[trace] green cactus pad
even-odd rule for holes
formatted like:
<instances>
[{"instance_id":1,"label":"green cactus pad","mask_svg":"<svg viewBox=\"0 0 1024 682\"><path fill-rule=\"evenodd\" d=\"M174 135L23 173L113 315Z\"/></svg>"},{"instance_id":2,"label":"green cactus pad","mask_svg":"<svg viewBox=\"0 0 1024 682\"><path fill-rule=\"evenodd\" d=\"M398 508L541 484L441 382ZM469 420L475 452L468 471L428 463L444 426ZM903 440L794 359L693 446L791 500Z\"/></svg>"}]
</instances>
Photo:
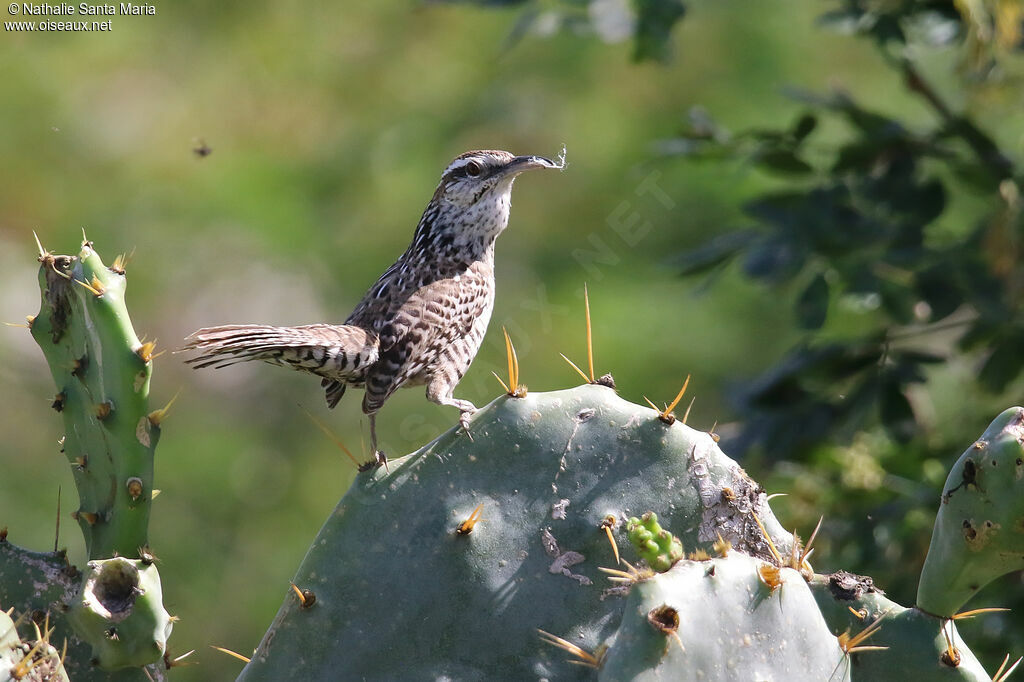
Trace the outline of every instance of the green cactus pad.
<instances>
[{"instance_id":1,"label":"green cactus pad","mask_svg":"<svg viewBox=\"0 0 1024 682\"><path fill-rule=\"evenodd\" d=\"M802 575L789 568L778 569L776 584L766 585L759 573L766 563L735 551L726 557L700 561L681 560L668 571L632 586L619 629L611 639L597 678L611 682L669 680L705 682L743 680L849 680L851 667L836 639L829 630ZM665 613L676 614L677 629L664 627Z\"/></svg>"},{"instance_id":2,"label":"green cactus pad","mask_svg":"<svg viewBox=\"0 0 1024 682\"><path fill-rule=\"evenodd\" d=\"M989 682L991 678L961 638L952 622L895 603L874 587L870 578L840 572L832 575L815 575L810 585L821 611L833 634L838 635L844 632L855 635L884 614L879 622L880 628L863 644L889 648L851 654L855 680L870 680L880 682L906 682L910 680L957 680ZM954 666L950 657L943 657L948 644L941 630L944 626L960 657Z\"/></svg>"},{"instance_id":3,"label":"green cactus pad","mask_svg":"<svg viewBox=\"0 0 1024 682\"><path fill-rule=\"evenodd\" d=\"M951 617L987 583L1007 573L1024 568L1024 408L1014 407L1005 411L995 419L981 437L955 463L945 483L928 553L922 572L917 597L917 605L925 611L940 616Z\"/></svg>"},{"instance_id":4,"label":"green cactus pad","mask_svg":"<svg viewBox=\"0 0 1024 682\"><path fill-rule=\"evenodd\" d=\"M147 530L153 486L153 455L160 431L149 419L148 399L152 348L143 346L133 330L125 302L125 274L106 267L88 241L76 258L43 254L39 277L42 294L41 310L31 323L31 332L45 356L58 390L53 404L64 420L63 452L71 463L81 504L74 514L85 537L89 557L138 556L139 549L147 545Z\"/></svg>"},{"instance_id":5,"label":"green cactus pad","mask_svg":"<svg viewBox=\"0 0 1024 682\"><path fill-rule=\"evenodd\" d=\"M83 640L92 645L94 664L108 670L145 665L160 660L166 649L166 642L172 628L171 619L162 604L162 593L159 575L155 564L118 557L110 559L90 561L83 576L82 589L66 615Z\"/></svg>"},{"instance_id":6,"label":"green cactus pad","mask_svg":"<svg viewBox=\"0 0 1024 682\"><path fill-rule=\"evenodd\" d=\"M645 512L641 518L631 517L627 523L627 535L630 542L641 556L654 571L665 572L675 563L683 558L683 545L672 533L662 528L658 522L657 515L653 512Z\"/></svg>"},{"instance_id":7,"label":"green cactus pad","mask_svg":"<svg viewBox=\"0 0 1024 682\"><path fill-rule=\"evenodd\" d=\"M772 555L751 512L756 512L778 547L787 552L793 541L772 515L763 490L720 450L711 436L677 422L667 426L653 410L623 401L608 387L588 385L569 390L498 398L471 420L472 440L454 429L412 455L389 461L390 473L382 469L359 477L322 528L293 579L295 584L316 594L315 604L304 609L289 587L282 607L242 676L242 680L333 679L341 670L348 679L578 679L588 679L592 672L566 662L564 653L540 641L538 628L568 638L591 651L617 630L626 603L597 568L617 566L603 525L610 515L620 545L625 545L624 519L657 506L662 522L689 548L710 550L719 533L735 547L767 559ZM468 533L457 531L481 503L481 518Z\"/></svg>"}]
</instances>

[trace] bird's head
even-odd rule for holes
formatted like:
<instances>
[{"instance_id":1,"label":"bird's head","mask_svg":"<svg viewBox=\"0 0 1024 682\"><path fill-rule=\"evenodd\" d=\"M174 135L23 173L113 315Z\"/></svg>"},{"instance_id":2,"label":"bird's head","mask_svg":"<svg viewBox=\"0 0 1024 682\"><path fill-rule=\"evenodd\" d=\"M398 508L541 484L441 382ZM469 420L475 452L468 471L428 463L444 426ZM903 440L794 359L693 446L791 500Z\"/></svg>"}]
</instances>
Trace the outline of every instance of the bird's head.
<instances>
[{"instance_id":1,"label":"bird's head","mask_svg":"<svg viewBox=\"0 0 1024 682\"><path fill-rule=\"evenodd\" d=\"M541 156L516 156L506 151L494 150L478 150L464 153L455 158L444 171L435 197L464 208L469 208L479 203L489 204L496 199L501 203L506 203L515 178L524 171L537 168L563 168L564 162L557 163Z\"/></svg>"},{"instance_id":2,"label":"bird's head","mask_svg":"<svg viewBox=\"0 0 1024 682\"><path fill-rule=\"evenodd\" d=\"M492 150L470 151L456 157L445 170L438 186L420 221L407 258L424 258L435 261L451 258L460 263L487 257L497 237L507 226L509 216L511 189L515 178L524 171L536 168L552 168L561 169L565 167L564 149L557 163L546 158L537 156L517 156L505 151Z\"/></svg>"}]
</instances>

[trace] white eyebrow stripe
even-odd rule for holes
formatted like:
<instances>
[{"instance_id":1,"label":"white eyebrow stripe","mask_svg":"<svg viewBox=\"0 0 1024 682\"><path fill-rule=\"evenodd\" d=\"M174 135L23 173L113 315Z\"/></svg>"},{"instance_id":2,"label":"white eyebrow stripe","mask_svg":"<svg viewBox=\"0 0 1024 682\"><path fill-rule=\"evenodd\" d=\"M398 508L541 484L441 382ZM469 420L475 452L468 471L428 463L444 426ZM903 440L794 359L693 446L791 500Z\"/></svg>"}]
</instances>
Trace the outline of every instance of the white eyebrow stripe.
<instances>
[{"instance_id":1,"label":"white eyebrow stripe","mask_svg":"<svg viewBox=\"0 0 1024 682\"><path fill-rule=\"evenodd\" d=\"M482 159L478 157L467 157L469 158L459 159L454 161L445 169L444 175L447 175L452 172L468 165L469 163L474 162L480 164L484 163Z\"/></svg>"}]
</instances>

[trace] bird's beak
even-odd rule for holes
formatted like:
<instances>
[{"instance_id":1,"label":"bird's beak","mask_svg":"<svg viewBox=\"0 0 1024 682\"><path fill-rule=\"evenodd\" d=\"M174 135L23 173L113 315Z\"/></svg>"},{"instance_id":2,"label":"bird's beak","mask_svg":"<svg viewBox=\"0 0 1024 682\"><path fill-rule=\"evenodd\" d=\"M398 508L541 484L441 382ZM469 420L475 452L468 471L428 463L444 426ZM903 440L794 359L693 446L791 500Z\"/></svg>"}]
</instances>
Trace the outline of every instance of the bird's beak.
<instances>
[{"instance_id":1,"label":"bird's beak","mask_svg":"<svg viewBox=\"0 0 1024 682\"><path fill-rule=\"evenodd\" d=\"M535 156L515 156L502 170L502 175L513 174L517 174L526 170L537 168L562 168L559 164L545 157Z\"/></svg>"}]
</instances>

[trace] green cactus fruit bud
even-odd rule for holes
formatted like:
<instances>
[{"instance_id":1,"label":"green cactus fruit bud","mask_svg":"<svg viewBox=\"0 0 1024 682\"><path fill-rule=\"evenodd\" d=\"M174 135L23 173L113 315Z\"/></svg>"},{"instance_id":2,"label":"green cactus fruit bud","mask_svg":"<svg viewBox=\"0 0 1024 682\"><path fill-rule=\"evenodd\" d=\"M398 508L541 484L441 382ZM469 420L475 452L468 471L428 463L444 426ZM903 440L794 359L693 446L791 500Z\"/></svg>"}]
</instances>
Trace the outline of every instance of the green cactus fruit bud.
<instances>
[{"instance_id":1,"label":"green cactus fruit bud","mask_svg":"<svg viewBox=\"0 0 1024 682\"><path fill-rule=\"evenodd\" d=\"M657 515L653 512L646 512L641 519L632 516L627 523L627 536L640 555L653 570L660 572L667 571L674 563L683 557L683 546L680 540L671 533L660 526Z\"/></svg>"}]
</instances>

